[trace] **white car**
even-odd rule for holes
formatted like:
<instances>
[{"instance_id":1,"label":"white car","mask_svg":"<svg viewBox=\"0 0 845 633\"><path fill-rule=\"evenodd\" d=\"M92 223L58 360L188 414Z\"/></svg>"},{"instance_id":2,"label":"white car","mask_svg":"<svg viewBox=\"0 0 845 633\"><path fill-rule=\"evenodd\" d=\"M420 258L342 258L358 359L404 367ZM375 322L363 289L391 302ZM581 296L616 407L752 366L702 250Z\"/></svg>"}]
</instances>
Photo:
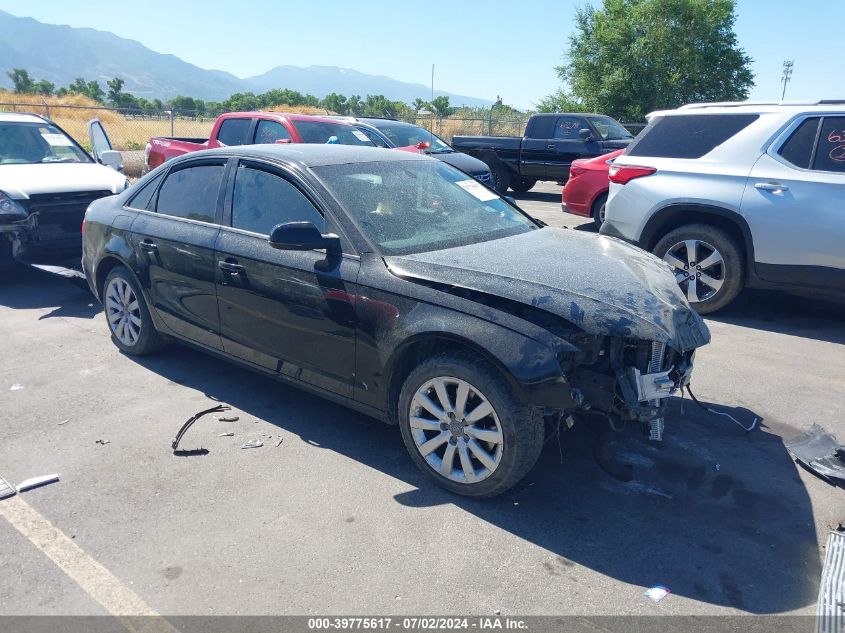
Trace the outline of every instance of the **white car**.
<instances>
[{"instance_id":1,"label":"white car","mask_svg":"<svg viewBox=\"0 0 845 633\"><path fill-rule=\"evenodd\" d=\"M122 192L127 186L127 179L119 170L122 158L120 152L112 151L105 131L96 119L88 123L96 160L72 138L51 121L38 115L0 112L0 267L15 260L42 261L70 257L81 257L81 228L85 210L93 200Z\"/></svg>"},{"instance_id":2,"label":"white car","mask_svg":"<svg viewBox=\"0 0 845 633\"><path fill-rule=\"evenodd\" d=\"M845 101L821 101L808 104L776 103L723 103L687 105L677 110L654 112L647 127L614 163L609 172L611 183L602 234L615 236L638 245L668 262L688 299L700 313L710 313L730 303L744 287L777 288L839 294L845 290Z\"/></svg>"}]
</instances>

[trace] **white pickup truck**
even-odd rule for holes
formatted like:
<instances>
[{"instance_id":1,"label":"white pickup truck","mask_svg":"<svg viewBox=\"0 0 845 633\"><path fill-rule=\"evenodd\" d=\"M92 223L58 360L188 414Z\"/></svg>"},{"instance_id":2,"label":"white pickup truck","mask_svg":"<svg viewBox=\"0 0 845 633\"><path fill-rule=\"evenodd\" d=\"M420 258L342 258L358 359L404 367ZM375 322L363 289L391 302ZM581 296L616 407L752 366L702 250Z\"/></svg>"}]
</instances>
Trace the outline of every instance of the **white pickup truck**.
<instances>
[{"instance_id":1,"label":"white pickup truck","mask_svg":"<svg viewBox=\"0 0 845 633\"><path fill-rule=\"evenodd\" d=\"M40 115L0 112L0 267L16 261L49 261L81 256L81 227L85 211L93 200L122 192L128 185L126 177L120 172L122 158L120 152L112 150L105 131L96 119L88 122L94 157L58 126Z\"/></svg>"}]
</instances>

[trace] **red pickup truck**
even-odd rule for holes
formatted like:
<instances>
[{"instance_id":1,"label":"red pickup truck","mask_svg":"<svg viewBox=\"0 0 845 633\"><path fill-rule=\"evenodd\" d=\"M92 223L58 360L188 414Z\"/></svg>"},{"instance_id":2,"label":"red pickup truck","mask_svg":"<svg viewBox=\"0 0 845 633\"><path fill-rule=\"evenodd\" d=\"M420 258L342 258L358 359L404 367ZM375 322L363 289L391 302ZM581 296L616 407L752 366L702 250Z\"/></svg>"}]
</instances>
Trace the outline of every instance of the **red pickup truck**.
<instances>
[{"instance_id":1,"label":"red pickup truck","mask_svg":"<svg viewBox=\"0 0 845 633\"><path fill-rule=\"evenodd\" d=\"M215 122L210 138L152 137L145 148L145 165L148 172L172 158L191 152L218 147L267 143L334 143L350 145L375 146L360 130L351 125L332 119L307 115L270 112L233 112L220 115Z\"/></svg>"}]
</instances>

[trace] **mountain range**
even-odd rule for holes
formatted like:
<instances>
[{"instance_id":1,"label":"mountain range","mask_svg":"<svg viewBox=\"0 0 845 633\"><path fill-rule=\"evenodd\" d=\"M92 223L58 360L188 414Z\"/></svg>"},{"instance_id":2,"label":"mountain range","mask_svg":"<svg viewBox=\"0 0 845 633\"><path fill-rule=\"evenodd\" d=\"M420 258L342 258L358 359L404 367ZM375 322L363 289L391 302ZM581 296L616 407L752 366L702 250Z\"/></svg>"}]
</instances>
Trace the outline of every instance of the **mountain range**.
<instances>
[{"instance_id":1,"label":"mountain range","mask_svg":"<svg viewBox=\"0 0 845 633\"><path fill-rule=\"evenodd\" d=\"M148 99L159 98L164 100L180 95L220 102L236 92L263 92L275 88L286 88L321 97L333 92L346 95L381 94L390 99L411 102L416 98L430 99L430 87L340 67L316 66L303 67L282 65L254 77L240 78L228 72L205 69L184 61L173 55L156 52L135 41L95 29L46 24L27 17L18 17L0 10L0 87L7 88L12 85L5 72L13 68L24 68L37 80L45 79L59 86L66 86L79 77L89 80L98 80L104 89L106 81L118 76L125 80L124 91ZM435 95L447 95L453 105L489 106L492 101L435 90Z\"/></svg>"}]
</instances>

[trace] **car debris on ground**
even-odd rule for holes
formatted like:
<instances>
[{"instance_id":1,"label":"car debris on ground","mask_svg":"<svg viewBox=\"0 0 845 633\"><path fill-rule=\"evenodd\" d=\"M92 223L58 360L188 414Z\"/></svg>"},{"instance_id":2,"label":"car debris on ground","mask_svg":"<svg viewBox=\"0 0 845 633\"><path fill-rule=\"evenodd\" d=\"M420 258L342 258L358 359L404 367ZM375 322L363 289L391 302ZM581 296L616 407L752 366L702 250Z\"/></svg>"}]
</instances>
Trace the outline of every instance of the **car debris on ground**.
<instances>
[{"instance_id":1,"label":"car debris on ground","mask_svg":"<svg viewBox=\"0 0 845 633\"><path fill-rule=\"evenodd\" d=\"M831 485L845 487L845 446L838 441L838 439L816 423L811 428L785 444L786 449L794 460L800 465Z\"/></svg>"},{"instance_id":2,"label":"car debris on ground","mask_svg":"<svg viewBox=\"0 0 845 633\"><path fill-rule=\"evenodd\" d=\"M223 422L234 422L239 420L239 416L219 416L218 415L217 420Z\"/></svg>"},{"instance_id":3,"label":"car debris on ground","mask_svg":"<svg viewBox=\"0 0 845 633\"><path fill-rule=\"evenodd\" d=\"M242 449L255 448L262 447L264 443L260 440L250 440L242 445Z\"/></svg>"},{"instance_id":4,"label":"car debris on ground","mask_svg":"<svg viewBox=\"0 0 845 633\"><path fill-rule=\"evenodd\" d=\"M226 432L218 434L218 437L233 437L235 433L231 432Z\"/></svg>"},{"instance_id":5,"label":"car debris on ground","mask_svg":"<svg viewBox=\"0 0 845 633\"><path fill-rule=\"evenodd\" d=\"M284 438L280 437L275 446L278 447L282 444L284 440L282 439Z\"/></svg>"},{"instance_id":6,"label":"car debris on ground","mask_svg":"<svg viewBox=\"0 0 845 633\"><path fill-rule=\"evenodd\" d=\"M17 491L18 493L38 487L59 481L59 474L52 474L48 475L40 476L27 479L17 485Z\"/></svg>"},{"instance_id":7,"label":"car debris on ground","mask_svg":"<svg viewBox=\"0 0 845 633\"><path fill-rule=\"evenodd\" d=\"M0 500L16 495L16 489L10 485L1 475L0 478Z\"/></svg>"},{"instance_id":8,"label":"car debris on ground","mask_svg":"<svg viewBox=\"0 0 845 633\"><path fill-rule=\"evenodd\" d=\"M845 630L845 529L840 524L839 529L830 533L828 538L824 563L820 582L817 609L817 630L821 633L838 633Z\"/></svg>"},{"instance_id":9,"label":"car debris on ground","mask_svg":"<svg viewBox=\"0 0 845 633\"><path fill-rule=\"evenodd\" d=\"M226 405L217 405L217 406L198 412L187 420L182 426L178 432L171 445L173 452L177 450L179 443L187 430L198 420L205 415L212 413L217 413L230 410L230 407Z\"/></svg>"},{"instance_id":10,"label":"car debris on ground","mask_svg":"<svg viewBox=\"0 0 845 633\"><path fill-rule=\"evenodd\" d=\"M97 439L99 440L95 440L95 444L105 445L110 444L110 440Z\"/></svg>"},{"instance_id":11,"label":"car debris on ground","mask_svg":"<svg viewBox=\"0 0 845 633\"><path fill-rule=\"evenodd\" d=\"M662 585L656 585L646 590L644 595L650 599L655 602L659 602L671 592L668 588Z\"/></svg>"}]
</instances>

